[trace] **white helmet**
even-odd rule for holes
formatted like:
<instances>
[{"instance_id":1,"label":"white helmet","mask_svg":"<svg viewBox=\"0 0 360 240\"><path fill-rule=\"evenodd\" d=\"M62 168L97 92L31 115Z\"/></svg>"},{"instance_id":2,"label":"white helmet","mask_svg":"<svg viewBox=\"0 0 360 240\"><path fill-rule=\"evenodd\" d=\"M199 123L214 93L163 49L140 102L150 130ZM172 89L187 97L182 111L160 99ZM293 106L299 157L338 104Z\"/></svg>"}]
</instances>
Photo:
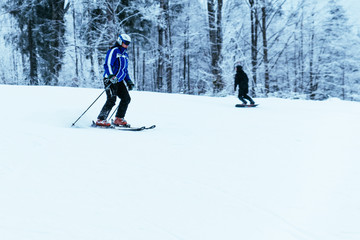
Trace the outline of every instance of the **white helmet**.
<instances>
[{"instance_id":1,"label":"white helmet","mask_svg":"<svg viewBox=\"0 0 360 240\"><path fill-rule=\"evenodd\" d=\"M120 34L117 39L118 44L121 45L122 45L123 42L125 45L129 45L131 42L131 37L129 35L122 33L124 34Z\"/></svg>"}]
</instances>

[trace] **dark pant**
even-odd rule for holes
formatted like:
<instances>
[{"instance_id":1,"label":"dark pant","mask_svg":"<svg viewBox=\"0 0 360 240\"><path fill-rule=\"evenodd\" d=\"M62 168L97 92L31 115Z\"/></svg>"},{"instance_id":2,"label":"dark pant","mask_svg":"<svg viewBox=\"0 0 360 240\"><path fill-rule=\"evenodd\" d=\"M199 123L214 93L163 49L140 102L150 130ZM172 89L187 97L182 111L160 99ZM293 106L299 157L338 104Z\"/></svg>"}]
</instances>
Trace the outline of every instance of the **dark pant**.
<instances>
[{"instance_id":1,"label":"dark pant","mask_svg":"<svg viewBox=\"0 0 360 240\"><path fill-rule=\"evenodd\" d=\"M243 104L247 104L248 103L244 100L246 99L251 102L250 103L250 104L254 104L255 103L251 97L246 94L248 93L243 93L239 91L238 98L241 99L239 100L243 102Z\"/></svg>"},{"instance_id":2,"label":"dark pant","mask_svg":"<svg viewBox=\"0 0 360 240\"><path fill-rule=\"evenodd\" d=\"M116 102L116 97L120 97L120 103L117 111L115 116L119 118L124 118L125 115L129 104L131 100L130 96L123 80L111 86L110 89L106 90L107 99L98 117L98 119L102 120L106 120L111 110L115 104Z\"/></svg>"}]
</instances>

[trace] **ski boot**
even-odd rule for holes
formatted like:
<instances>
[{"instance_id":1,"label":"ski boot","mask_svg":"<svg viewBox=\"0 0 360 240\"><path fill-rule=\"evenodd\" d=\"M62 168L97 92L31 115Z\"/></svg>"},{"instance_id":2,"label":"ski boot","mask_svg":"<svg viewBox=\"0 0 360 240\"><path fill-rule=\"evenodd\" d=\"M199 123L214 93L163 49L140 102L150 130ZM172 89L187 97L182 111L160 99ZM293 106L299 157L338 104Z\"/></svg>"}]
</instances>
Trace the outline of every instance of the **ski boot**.
<instances>
[{"instance_id":1,"label":"ski boot","mask_svg":"<svg viewBox=\"0 0 360 240\"><path fill-rule=\"evenodd\" d=\"M124 118L120 118L116 117L114 122L113 123L114 125L119 126L125 126L123 127L129 126L127 122Z\"/></svg>"},{"instance_id":2,"label":"ski boot","mask_svg":"<svg viewBox=\"0 0 360 240\"><path fill-rule=\"evenodd\" d=\"M110 123L105 120L98 119L95 124L98 126L106 127L110 127L112 125Z\"/></svg>"}]
</instances>

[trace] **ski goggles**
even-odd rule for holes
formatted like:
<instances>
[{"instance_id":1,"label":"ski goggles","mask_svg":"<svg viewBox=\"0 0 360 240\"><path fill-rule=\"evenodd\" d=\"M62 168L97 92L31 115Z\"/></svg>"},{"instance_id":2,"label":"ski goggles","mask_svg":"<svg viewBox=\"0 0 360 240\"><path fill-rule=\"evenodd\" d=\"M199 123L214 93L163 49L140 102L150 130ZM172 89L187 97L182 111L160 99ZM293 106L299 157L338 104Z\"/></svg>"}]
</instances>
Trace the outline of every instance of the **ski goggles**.
<instances>
[{"instance_id":1,"label":"ski goggles","mask_svg":"<svg viewBox=\"0 0 360 240\"><path fill-rule=\"evenodd\" d=\"M128 46L130 43L130 41L123 40L122 43Z\"/></svg>"}]
</instances>

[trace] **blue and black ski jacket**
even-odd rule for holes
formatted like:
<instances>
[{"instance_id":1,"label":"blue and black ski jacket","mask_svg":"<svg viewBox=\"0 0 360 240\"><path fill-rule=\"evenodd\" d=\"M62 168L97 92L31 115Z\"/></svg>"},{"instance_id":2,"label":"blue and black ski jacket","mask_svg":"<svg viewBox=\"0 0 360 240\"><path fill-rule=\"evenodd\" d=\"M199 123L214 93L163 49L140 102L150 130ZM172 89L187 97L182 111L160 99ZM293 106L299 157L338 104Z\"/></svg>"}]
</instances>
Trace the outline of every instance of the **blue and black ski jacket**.
<instances>
[{"instance_id":1,"label":"blue and black ski jacket","mask_svg":"<svg viewBox=\"0 0 360 240\"><path fill-rule=\"evenodd\" d=\"M104 78L106 78L110 76L110 75L114 75L118 78L118 82L120 82L124 80L127 81L131 80L128 73L128 66L129 58L127 53L127 49L124 48L120 46L115 46L108 50L105 60L104 69L105 70L104 74Z\"/></svg>"}]
</instances>

